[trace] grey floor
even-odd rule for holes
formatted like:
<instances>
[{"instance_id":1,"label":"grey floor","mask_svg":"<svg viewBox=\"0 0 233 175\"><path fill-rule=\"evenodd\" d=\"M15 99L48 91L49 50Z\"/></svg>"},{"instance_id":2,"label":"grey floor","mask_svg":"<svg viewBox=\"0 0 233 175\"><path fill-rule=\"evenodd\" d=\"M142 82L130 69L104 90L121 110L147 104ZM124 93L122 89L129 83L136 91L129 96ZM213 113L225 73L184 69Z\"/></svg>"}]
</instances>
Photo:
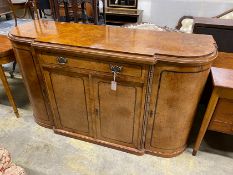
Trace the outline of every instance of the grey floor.
<instances>
[{"instance_id":1,"label":"grey floor","mask_svg":"<svg viewBox=\"0 0 233 175\"><path fill-rule=\"evenodd\" d=\"M30 105L24 85L19 75L14 79L8 79L18 106L20 111L21 118L17 119L14 115L6 97L5 93L0 82L0 145L6 148L11 152L13 161L17 164L25 168L26 172L30 175L123 175L177 175L226 175L233 175L233 137L226 135L213 132L208 132L205 137L205 141L202 143L201 148L196 157L191 155L193 141L196 136L196 131L193 129L190 141L190 145L183 154L174 158L162 158L149 155L137 156L112 149L82 141L54 134L52 130L41 127L34 122Z\"/></svg>"}]
</instances>

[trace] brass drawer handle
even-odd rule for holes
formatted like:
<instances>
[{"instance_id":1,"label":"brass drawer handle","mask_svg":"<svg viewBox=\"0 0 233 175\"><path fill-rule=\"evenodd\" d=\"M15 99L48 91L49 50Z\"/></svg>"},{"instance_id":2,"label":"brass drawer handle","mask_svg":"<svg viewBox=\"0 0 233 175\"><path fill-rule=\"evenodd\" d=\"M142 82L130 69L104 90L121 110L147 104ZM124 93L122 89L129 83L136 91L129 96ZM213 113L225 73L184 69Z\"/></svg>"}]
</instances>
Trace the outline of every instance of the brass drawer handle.
<instances>
[{"instance_id":1,"label":"brass drawer handle","mask_svg":"<svg viewBox=\"0 0 233 175\"><path fill-rule=\"evenodd\" d=\"M110 69L112 73L117 74L121 72L123 68L123 66L113 65L110 64Z\"/></svg>"},{"instance_id":2,"label":"brass drawer handle","mask_svg":"<svg viewBox=\"0 0 233 175\"><path fill-rule=\"evenodd\" d=\"M67 63L68 62L67 58L60 56L59 57L58 55L57 60L58 63L63 65Z\"/></svg>"}]
</instances>

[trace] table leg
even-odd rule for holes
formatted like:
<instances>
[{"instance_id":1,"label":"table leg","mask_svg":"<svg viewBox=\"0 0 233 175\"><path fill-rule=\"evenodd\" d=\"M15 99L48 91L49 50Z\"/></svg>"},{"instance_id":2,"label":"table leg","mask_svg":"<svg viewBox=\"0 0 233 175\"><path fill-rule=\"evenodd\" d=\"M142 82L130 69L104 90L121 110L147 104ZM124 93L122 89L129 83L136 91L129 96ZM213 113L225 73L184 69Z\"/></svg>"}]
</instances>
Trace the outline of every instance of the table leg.
<instances>
[{"instance_id":1,"label":"table leg","mask_svg":"<svg viewBox=\"0 0 233 175\"><path fill-rule=\"evenodd\" d=\"M210 101L209 101L207 109L204 116L200 130L194 146L192 155L195 156L199 148L205 134L208 127L213 114L218 101L219 95L218 97L217 88L214 88L214 89L211 96Z\"/></svg>"},{"instance_id":2,"label":"table leg","mask_svg":"<svg viewBox=\"0 0 233 175\"><path fill-rule=\"evenodd\" d=\"M0 66L0 79L1 79L5 90L10 103L13 108L15 114L18 119L19 115L14 99L12 94L8 83L4 72L1 64Z\"/></svg>"}]
</instances>

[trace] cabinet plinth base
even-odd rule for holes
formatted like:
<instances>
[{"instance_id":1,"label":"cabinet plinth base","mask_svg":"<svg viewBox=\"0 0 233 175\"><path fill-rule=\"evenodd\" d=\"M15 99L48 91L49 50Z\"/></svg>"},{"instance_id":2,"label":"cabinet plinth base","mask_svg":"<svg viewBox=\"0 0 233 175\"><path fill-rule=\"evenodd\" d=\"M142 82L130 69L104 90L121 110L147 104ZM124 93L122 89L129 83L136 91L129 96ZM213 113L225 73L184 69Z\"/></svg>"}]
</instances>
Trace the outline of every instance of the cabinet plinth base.
<instances>
[{"instance_id":1,"label":"cabinet plinth base","mask_svg":"<svg viewBox=\"0 0 233 175\"><path fill-rule=\"evenodd\" d=\"M102 146L104 146L110 148L117 149L121 151L123 151L125 152L134 154L140 156L144 155L144 150L139 150L135 148L131 148L124 146L108 142L100 140L90 137L82 135L75 133L70 132L59 129L53 128L54 132L55 133L61 135L70 137L79 139L80 140L86 141L92 143L98 144Z\"/></svg>"},{"instance_id":2,"label":"cabinet plinth base","mask_svg":"<svg viewBox=\"0 0 233 175\"><path fill-rule=\"evenodd\" d=\"M43 121L39 120L37 116L36 117L34 113L33 115L34 117L34 121L39 125L46 128L52 129L54 127L50 124L48 124Z\"/></svg>"},{"instance_id":3,"label":"cabinet plinth base","mask_svg":"<svg viewBox=\"0 0 233 175\"><path fill-rule=\"evenodd\" d=\"M185 145L181 147L173 150L166 150L158 149L157 151L153 150L155 151L146 150L145 152L149 154L161 157L168 158L174 157L179 155L185 151L186 147L186 145Z\"/></svg>"}]
</instances>

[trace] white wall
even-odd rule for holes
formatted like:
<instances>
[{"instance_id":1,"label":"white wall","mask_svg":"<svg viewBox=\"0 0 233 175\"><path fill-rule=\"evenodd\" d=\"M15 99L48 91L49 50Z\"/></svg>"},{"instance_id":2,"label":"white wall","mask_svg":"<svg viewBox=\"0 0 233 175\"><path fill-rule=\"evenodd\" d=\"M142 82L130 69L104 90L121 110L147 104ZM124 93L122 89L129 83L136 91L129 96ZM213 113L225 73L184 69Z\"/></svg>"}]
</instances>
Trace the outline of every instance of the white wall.
<instances>
[{"instance_id":1,"label":"white wall","mask_svg":"<svg viewBox=\"0 0 233 175\"><path fill-rule=\"evenodd\" d=\"M138 0L138 9L144 10L143 11L143 21L145 22L149 22L151 19L151 9L152 11L151 6L151 1L154 1L152 0Z\"/></svg>"},{"instance_id":2,"label":"white wall","mask_svg":"<svg viewBox=\"0 0 233 175\"><path fill-rule=\"evenodd\" d=\"M143 21L146 22L151 22L158 25L163 26L175 27L177 23L181 17L186 15L189 16L193 16L210 17L215 16L229 9L233 8L233 0L137 0L139 1L138 5L138 9L140 9L144 10L143 17Z\"/></svg>"}]
</instances>

